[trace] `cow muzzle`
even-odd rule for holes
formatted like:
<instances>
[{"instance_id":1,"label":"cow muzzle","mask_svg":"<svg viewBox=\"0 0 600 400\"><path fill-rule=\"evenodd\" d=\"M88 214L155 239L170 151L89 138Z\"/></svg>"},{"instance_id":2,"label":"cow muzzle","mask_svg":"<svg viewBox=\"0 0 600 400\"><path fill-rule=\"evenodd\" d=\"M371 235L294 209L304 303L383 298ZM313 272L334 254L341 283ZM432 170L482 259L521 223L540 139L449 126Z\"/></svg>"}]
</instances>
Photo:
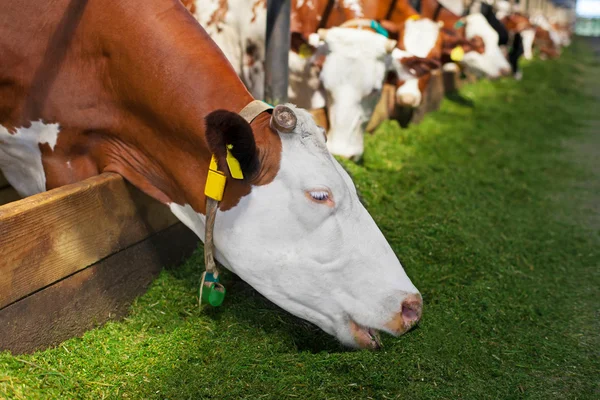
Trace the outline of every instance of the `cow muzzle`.
<instances>
[{"instance_id":1,"label":"cow muzzle","mask_svg":"<svg viewBox=\"0 0 600 400\"><path fill-rule=\"evenodd\" d=\"M423 304L421 294L409 294L403 301L401 305L401 310L384 326L384 330L396 336L403 335L412 329L421 319ZM353 320L350 320L350 330L354 339L360 348L374 350L378 350L383 346L378 329L360 325Z\"/></svg>"},{"instance_id":2,"label":"cow muzzle","mask_svg":"<svg viewBox=\"0 0 600 400\"><path fill-rule=\"evenodd\" d=\"M407 332L415 326L420 321L422 313L423 303L422 298L420 294L411 294L406 297L402 303L400 312L396 314L392 320L385 325L385 329L396 335L401 335Z\"/></svg>"}]
</instances>

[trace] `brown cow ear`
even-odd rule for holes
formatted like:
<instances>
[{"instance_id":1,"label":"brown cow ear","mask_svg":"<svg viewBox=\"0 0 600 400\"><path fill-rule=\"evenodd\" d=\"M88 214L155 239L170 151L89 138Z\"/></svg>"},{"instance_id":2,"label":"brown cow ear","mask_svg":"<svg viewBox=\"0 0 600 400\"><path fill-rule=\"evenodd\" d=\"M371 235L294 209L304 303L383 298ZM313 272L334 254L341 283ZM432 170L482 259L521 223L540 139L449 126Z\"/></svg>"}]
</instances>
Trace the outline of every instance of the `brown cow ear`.
<instances>
[{"instance_id":1,"label":"brown cow ear","mask_svg":"<svg viewBox=\"0 0 600 400\"><path fill-rule=\"evenodd\" d=\"M226 170L226 162L227 148L229 148L231 153L238 161L244 175L244 180L251 180L258 172L260 165L258 155L258 151L251 126L245 119L238 114L227 110L216 110L211 113L205 118L206 126L206 131L205 135L210 152L215 155L220 171Z\"/></svg>"}]
</instances>

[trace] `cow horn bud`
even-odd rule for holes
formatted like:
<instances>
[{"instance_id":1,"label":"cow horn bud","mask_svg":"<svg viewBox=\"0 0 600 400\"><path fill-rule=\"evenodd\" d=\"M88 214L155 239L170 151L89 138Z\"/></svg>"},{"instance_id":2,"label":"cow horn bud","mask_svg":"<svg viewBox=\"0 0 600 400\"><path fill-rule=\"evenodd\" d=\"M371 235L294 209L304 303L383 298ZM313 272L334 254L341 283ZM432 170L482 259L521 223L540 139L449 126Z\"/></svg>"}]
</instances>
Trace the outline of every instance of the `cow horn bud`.
<instances>
[{"instance_id":1,"label":"cow horn bud","mask_svg":"<svg viewBox=\"0 0 600 400\"><path fill-rule=\"evenodd\" d=\"M443 28L444 26L444 22L442 21L438 21L438 24L439 28Z\"/></svg>"},{"instance_id":2,"label":"cow horn bud","mask_svg":"<svg viewBox=\"0 0 600 400\"><path fill-rule=\"evenodd\" d=\"M386 52L389 54L396 48L397 44L397 40L389 39L386 41L385 48Z\"/></svg>"},{"instance_id":3,"label":"cow horn bud","mask_svg":"<svg viewBox=\"0 0 600 400\"><path fill-rule=\"evenodd\" d=\"M276 130L280 132L287 133L291 133L295 129L297 122L297 118L295 114L292 109L286 106L282 105L277 105L274 109L272 114L271 121L271 127Z\"/></svg>"},{"instance_id":4,"label":"cow horn bud","mask_svg":"<svg viewBox=\"0 0 600 400\"><path fill-rule=\"evenodd\" d=\"M328 30L323 28L319 29L318 29L317 33L318 33L320 39L324 41L326 40L326 38Z\"/></svg>"}]
</instances>

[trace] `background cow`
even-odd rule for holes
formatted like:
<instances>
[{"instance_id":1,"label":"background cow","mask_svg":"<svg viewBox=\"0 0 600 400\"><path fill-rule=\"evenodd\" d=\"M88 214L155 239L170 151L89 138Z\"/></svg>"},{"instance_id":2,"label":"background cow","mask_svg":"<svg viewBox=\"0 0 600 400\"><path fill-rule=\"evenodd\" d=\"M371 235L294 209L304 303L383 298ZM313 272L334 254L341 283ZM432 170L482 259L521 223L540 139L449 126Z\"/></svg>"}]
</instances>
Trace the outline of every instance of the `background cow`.
<instances>
[{"instance_id":1,"label":"background cow","mask_svg":"<svg viewBox=\"0 0 600 400\"><path fill-rule=\"evenodd\" d=\"M469 11L464 8L462 0L421 0L419 3L422 15L437 21L443 21L445 29L457 29L460 35L469 40L477 39L483 41L485 45L483 53L475 51L470 51L465 54L462 63L468 70L478 75L484 75L494 79L510 73L510 66L499 47L499 36L483 15L479 13L471 14L461 17Z\"/></svg>"}]
</instances>

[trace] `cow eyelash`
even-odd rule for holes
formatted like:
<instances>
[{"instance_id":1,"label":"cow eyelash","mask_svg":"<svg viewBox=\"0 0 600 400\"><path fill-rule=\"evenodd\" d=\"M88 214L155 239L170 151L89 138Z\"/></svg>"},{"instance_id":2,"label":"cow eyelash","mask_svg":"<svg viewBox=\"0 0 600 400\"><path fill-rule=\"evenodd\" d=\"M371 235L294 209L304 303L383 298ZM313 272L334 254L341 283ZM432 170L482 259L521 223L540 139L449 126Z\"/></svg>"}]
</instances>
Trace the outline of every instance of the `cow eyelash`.
<instances>
[{"instance_id":1,"label":"cow eyelash","mask_svg":"<svg viewBox=\"0 0 600 400\"><path fill-rule=\"evenodd\" d=\"M310 191L309 194L314 200L321 202L327 201L330 197L329 193L326 191Z\"/></svg>"}]
</instances>

